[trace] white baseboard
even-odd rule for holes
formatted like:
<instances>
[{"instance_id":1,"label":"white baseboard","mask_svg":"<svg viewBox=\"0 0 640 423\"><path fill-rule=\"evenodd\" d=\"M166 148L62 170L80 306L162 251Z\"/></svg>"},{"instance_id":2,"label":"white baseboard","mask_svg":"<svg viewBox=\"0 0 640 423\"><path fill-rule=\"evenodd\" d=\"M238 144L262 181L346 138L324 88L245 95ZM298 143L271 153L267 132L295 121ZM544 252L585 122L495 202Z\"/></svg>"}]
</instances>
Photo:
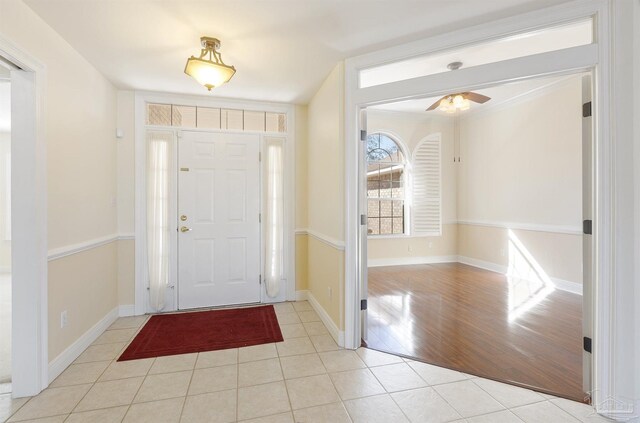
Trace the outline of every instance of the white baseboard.
<instances>
[{"instance_id":1,"label":"white baseboard","mask_svg":"<svg viewBox=\"0 0 640 423\"><path fill-rule=\"evenodd\" d=\"M469 257L463 256L458 256L457 259L458 262L464 264L476 267L495 272L502 274L506 274L508 270L508 267L503 265L498 264Z\"/></svg>"},{"instance_id":2,"label":"white baseboard","mask_svg":"<svg viewBox=\"0 0 640 423\"><path fill-rule=\"evenodd\" d=\"M130 304L128 305L120 305L118 308L118 313L119 317L123 317L134 316L135 314L135 304Z\"/></svg>"},{"instance_id":3,"label":"white baseboard","mask_svg":"<svg viewBox=\"0 0 640 423\"><path fill-rule=\"evenodd\" d=\"M569 292L580 295L583 295L583 289L582 284L574 282L552 277L551 280L555 285L557 289Z\"/></svg>"},{"instance_id":4,"label":"white baseboard","mask_svg":"<svg viewBox=\"0 0 640 423\"><path fill-rule=\"evenodd\" d=\"M322 321L327 328L329 332L336 342L340 347L344 347L344 331L339 330L339 329L322 306L318 302L310 291L308 291L308 300L311 305L319 316Z\"/></svg>"},{"instance_id":5,"label":"white baseboard","mask_svg":"<svg viewBox=\"0 0 640 423\"><path fill-rule=\"evenodd\" d=\"M298 290L300 291L296 291L295 301L304 301L308 300L309 296L309 291L307 290Z\"/></svg>"},{"instance_id":6,"label":"white baseboard","mask_svg":"<svg viewBox=\"0 0 640 423\"><path fill-rule=\"evenodd\" d=\"M503 265L498 264L477 259L464 256L458 256L457 262L464 264L503 274L508 274L508 267ZM575 282L552 277L548 277L557 289L580 295L582 295L582 284Z\"/></svg>"},{"instance_id":7,"label":"white baseboard","mask_svg":"<svg viewBox=\"0 0 640 423\"><path fill-rule=\"evenodd\" d=\"M115 307L98 322L81 336L54 359L49 364L48 368L49 384L54 380L88 347L119 317L119 307Z\"/></svg>"},{"instance_id":8,"label":"white baseboard","mask_svg":"<svg viewBox=\"0 0 640 423\"><path fill-rule=\"evenodd\" d=\"M372 259L367 262L368 267L392 266L424 264L445 263L457 262L458 257L454 255L452 256L426 256L406 257L392 258Z\"/></svg>"}]
</instances>

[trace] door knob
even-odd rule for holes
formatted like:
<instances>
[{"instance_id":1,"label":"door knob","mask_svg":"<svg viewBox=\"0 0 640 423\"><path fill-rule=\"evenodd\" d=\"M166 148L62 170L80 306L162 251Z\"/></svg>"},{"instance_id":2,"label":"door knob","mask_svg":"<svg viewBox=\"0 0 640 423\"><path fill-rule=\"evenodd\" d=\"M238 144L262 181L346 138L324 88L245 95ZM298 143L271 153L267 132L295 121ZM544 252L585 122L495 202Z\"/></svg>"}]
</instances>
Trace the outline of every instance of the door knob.
<instances>
[{"instance_id":1,"label":"door knob","mask_svg":"<svg viewBox=\"0 0 640 423\"><path fill-rule=\"evenodd\" d=\"M185 215L181 215L180 218L181 221L185 221L187 220L187 216Z\"/></svg>"},{"instance_id":2,"label":"door knob","mask_svg":"<svg viewBox=\"0 0 640 423\"><path fill-rule=\"evenodd\" d=\"M180 231L184 233L185 232L191 231L192 229L185 226L182 226L180 229Z\"/></svg>"}]
</instances>

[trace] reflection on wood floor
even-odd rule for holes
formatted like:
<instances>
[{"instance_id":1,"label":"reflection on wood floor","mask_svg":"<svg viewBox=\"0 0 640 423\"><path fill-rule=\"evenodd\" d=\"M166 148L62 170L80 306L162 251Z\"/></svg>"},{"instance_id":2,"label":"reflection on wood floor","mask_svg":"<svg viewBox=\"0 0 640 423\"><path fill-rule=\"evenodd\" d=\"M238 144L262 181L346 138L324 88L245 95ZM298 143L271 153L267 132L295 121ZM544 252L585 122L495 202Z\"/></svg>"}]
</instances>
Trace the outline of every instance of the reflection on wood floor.
<instances>
[{"instance_id":1,"label":"reflection on wood floor","mask_svg":"<svg viewBox=\"0 0 640 423\"><path fill-rule=\"evenodd\" d=\"M581 330L582 296L539 284L534 284L493 272L458 263L398 266L369 268L368 334L367 345L371 348L413 357L422 361L489 378L512 383L580 401L585 397L582 388L582 339Z\"/></svg>"}]
</instances>

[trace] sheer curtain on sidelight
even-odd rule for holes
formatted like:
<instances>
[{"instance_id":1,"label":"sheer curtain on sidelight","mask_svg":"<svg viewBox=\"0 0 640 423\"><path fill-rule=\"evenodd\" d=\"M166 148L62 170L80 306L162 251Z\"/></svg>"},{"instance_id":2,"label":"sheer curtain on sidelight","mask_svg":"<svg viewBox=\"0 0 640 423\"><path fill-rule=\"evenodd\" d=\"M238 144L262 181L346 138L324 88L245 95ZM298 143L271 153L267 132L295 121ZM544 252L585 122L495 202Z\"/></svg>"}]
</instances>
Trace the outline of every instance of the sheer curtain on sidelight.
<instances>
[{"instance_id":1,"label":"sheer curtain on sidelight","mask_svg":"<svg viewBox=\"0 0 640 423\"><path fill-rule=\"evenodd\" d=\"M283 209L284 203L283 186L283 152L284 148L282 139L266 137L265 141L266 155L265 171L266 179L265 224L265 243L266 247L265 258L265 274L266 292L269 297L273 298L277 297L280 291L280 283L282 278L283 258Z\"/></svg>"},{"instance_id":2,"label":"sheer curtain on sidelight","mask_svg":"<svg viewBox=\"0 0 640 423\"><path fill-rule=\"evenodd\" d=\"M169 199L171 187L171 179L170 166L172 162L173 138L173 133L166 131L147 131L147 252L150 308L155 311L161 311L165 305L166 288L169 283L170 240L169 215Z\"/></svg>"}]
</instances>

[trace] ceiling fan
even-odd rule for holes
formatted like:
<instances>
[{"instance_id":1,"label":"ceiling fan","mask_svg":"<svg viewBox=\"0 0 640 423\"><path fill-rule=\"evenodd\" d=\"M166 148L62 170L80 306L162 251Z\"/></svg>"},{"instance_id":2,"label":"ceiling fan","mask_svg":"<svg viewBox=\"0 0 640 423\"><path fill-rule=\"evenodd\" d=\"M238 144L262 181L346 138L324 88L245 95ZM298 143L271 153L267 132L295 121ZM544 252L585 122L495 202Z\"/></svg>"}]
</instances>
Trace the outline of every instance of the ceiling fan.
<instances>
[{"instance_id":1,"label":"ceiling fan","mask_svg":"<svg viewBox=\"0 0 640 423\"><path fill-rule=\"evenodd\" d=\"M447 95L443 97L431 105L426 111L431 111L437 108L448 113L454 113L458 110L469 110L471 101L481 104L485 103L491 99L490 97L474 92L463 92L461 93L455 93Z\"/></svg>"},{"instance_id":2,"label":"ceiling fan","mask_svg":"<svg viewBox=\"0 0 640 423\"><path fill-rule=\"evenodd\" d=\"M482 104L490 100L490 97L474 92L462 92L460 93L455 93L447 95L443 97L429 107L426 111L431 111L437 108L448 113L454 113L458 110L469 110L471 101ZM464 63L458 61L447 64L447 69L454 71L460 69Z\"/></svg>"}]
</instances>

